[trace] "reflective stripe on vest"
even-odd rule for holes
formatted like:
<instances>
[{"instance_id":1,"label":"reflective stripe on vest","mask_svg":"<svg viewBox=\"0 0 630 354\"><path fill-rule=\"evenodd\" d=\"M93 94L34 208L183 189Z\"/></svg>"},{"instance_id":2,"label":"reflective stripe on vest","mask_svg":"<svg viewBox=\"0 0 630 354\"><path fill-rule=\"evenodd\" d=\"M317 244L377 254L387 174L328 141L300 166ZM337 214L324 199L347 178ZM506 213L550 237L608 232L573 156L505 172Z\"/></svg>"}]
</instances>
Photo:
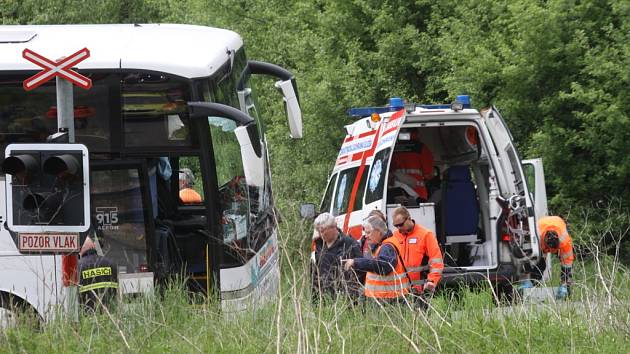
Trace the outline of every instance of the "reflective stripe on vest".
<instances>
[{"instance_id":1,"label":"reflective stripe on vest","mask_svg":"<svg viewBox=\"0 0 630 354\"><path fill-rule=\"evenodd\" d=\"M571 250L567 251L569 252L564 253L560 253L559 256L561 260L567 259L573 256L573 251Z\"/></svg>"},{"instance_id":2,"label":"reflective stripe on vest","mask_svg":"<svg viewBox=\"0 0 630 354\"><path fill-rule=\"evenodd\" d=\"M395 269L391 272L385 275L380 275L373 272L367 272L364 293L366 297L375 298L395 298L403 296L409 293L411 286L409 278L405 272L403 263L399 260L397 260ZM400 248L393 242L386 240L382 244L388 244L395 248L396 252L400 255ZM375 253L375 258L377 258L383 245L381 244Z\"/></svg>"},{"instance_id":3,"label":"reflective stripe on vest","mask_svg":"<svg viewBox=\"0 0 630 354\"><path fill-rule=\"evenodd\" d=\"M89 285L80 286L79 292L82 293L87 291L99 289L104 288L118 288L118 283L114 282L97 282L99 283L87 284Z\"/></svg>"},{"instance_id":4,"label":"reflective stripe on vest","mask_svg":"<svg viewBox=\"0 0 630 354\"><path fill-rule=\"evenodd\" d=\"M422 177L423 173L421 169L396 169L396 171L407 174L412 174L421 175Z\"/></svg>"},{"instance_id":5,"label":"reflective stripe on vest","mask_svg":"<svg viewBox=\"0 0 630 354\"><path fill-rule=\"evenodd\" d=\"M423 272L429 270L429 266L427 265L423 265L425 266L409 267L408 266L407 271L410 273L415 272L419 272L417 273Z\"/></svg>"},{"instance_id":6,"label":"reflective stripe on vest","mask_svg":"<svg viewBox=\"0 0 630 354\"><path fill-rule=\"evenodd\" d=\"M409 293L410 285L408 281L398 284L386 285L366 284L366 296L374 298L394 298L400 296L391 294L403 292L403 295ZM374 295L375 296L369 296L367 291Z\"/></svg>"},{"instance_id":7,"label":"reflective stripe on vest","mask_svg":"<svg viewBox=\"0 0 630 354\"><path fill-rule=\"evenodd\" d=\"M564 232L559 236L559 240L561 243L566 241L568 234L566 231Z\"/></svg>"},{"instance_id":8,"label":"reflective stripe on vest","mask_svg":"<svg viewBox=\"0 0 630 354\"><path fill-rule=\"evenodd\" d=\"M429 266L436 263L443 263L443 259L441 258L433 258L429 260L428 264Z\"/></svg>"},{"instance_id":9,"label":"reflective stripe on vest","mask_svg":"<svg viewBox=\"0 0 630 354\"><path fill-rule=\"evenodd\" d=\"M369 279L376 282L387 282L400 281L407 278L406 274L402 273L400 274L396 274L388 273L392 275L377 275L379 274L369 272L366 276L366 280Z\"/></svg>"}]
</instances>

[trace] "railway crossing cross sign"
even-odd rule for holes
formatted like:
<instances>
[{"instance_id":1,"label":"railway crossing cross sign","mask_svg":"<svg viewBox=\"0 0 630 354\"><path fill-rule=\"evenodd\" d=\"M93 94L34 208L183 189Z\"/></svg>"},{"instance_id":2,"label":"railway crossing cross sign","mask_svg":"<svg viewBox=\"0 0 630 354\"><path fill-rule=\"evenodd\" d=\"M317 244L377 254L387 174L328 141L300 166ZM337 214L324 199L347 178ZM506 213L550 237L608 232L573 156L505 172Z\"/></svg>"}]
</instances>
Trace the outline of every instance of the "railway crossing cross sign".
<instances>
[{"instance_id":1,"label":"railway crossing cross sign","mask_svg":"<svg viewBox=\"0 0 630 354\"><path fill-rule=\"evenodd\" d=\"M22 55L25 59L42 68L42 71L30 77L23 82L23 86L26 91L33 90L54 77L59 76L76 85L84 89L90 89L92 86L92 80L70 69L74 66L89 57L90 53L86 47L71 55L58 61L51 60L29 49L24 49Z\"/></svg>"}]
</instances>

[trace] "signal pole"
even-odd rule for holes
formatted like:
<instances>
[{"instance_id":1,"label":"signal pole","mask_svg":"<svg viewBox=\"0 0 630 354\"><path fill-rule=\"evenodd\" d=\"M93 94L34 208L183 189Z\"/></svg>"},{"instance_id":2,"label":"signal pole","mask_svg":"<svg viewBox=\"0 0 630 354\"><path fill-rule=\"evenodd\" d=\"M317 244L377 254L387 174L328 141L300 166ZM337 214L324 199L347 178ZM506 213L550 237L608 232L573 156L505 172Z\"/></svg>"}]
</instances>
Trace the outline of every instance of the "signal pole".
<instances>
[{"instance_id":1,"label":"signal pole","mask_svg":"<svg viewBox=\"0 0 630 354\"><path fill-rule=\"evenodd\" d=\"M74 111L73 98L73 87L72 83L60 77L56 77L56 90L57 114L58 132L68 132L69 143L75 143Z\"/></svg>"}]
</instances>

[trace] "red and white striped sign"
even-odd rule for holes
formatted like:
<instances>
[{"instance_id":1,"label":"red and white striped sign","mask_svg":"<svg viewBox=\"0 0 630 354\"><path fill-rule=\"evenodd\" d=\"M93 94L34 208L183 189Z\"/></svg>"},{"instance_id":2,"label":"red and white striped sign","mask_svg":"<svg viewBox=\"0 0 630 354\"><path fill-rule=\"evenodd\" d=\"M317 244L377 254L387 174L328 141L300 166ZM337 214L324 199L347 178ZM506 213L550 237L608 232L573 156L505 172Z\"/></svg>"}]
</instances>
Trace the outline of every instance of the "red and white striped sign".
<instances>
[{"instance_id":1,"label":"red and white striped sign","mask_svg":"<svg viewBox=\"0 0 630 354\"><path fill-rule=\"evenodd\" d=\"M87 48L83 48L75 53L58 61L53 61L29 49L23 49L23 57L44 70L30 77L23 82L23 86L26 91L32 90L38 87L53 78L59 76L67 80L84 89L90 89L92 86L92 80L70 69L77 64L89 57L90 53Z\"/></svg>"}]
</instances>

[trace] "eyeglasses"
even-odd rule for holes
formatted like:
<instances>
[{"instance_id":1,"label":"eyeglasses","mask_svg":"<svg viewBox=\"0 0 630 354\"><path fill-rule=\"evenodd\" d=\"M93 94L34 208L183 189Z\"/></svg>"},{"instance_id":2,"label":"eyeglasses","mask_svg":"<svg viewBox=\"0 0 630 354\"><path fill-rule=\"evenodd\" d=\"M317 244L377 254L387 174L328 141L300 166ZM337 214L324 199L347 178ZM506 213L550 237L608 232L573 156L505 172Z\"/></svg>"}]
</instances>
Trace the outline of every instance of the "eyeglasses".
<instances>
[{"instance_id":1,"label":"eyeglasses","mask_svg":"<svg viewBox=\"0 0 630 354\"><path fill-rule=\"evenodd\" d=\"M393 226L397 228L401 228L404 224L409 218L410 217L406 217L402 222L397 224L393 224Z\"/></svg>"}]
</instances>

